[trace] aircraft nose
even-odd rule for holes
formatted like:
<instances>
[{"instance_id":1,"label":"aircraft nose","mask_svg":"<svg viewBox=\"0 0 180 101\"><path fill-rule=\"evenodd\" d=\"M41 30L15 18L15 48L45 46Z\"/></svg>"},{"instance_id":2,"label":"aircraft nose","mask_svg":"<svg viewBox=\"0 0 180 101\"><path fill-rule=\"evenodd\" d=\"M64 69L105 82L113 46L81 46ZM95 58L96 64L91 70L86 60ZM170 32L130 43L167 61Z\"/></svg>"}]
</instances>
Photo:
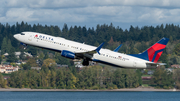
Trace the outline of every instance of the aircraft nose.
<instances>
[{"instance_id":1,"label":"aircraft nose","mask_svg":"<svg viewBox=\"0 0 180 101\"><path fill-rule=\"evenodd\" d=\"M19 36L19 34L15 34L14 37L15 38L17 39Z\"/></svg>"}]
</instances>

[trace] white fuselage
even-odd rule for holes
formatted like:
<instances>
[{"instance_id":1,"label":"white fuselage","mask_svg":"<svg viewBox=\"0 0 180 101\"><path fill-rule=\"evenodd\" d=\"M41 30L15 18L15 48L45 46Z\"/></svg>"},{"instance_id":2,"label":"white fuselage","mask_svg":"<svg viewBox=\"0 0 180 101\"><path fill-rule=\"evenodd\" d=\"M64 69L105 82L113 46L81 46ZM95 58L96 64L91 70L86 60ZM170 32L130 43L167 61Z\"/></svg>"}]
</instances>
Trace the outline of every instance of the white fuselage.
<instances>
[{"instance_id":1,"label":"white fuselage","mask_svg":"<svg viewBox=\"0 0 180 101\"><path fill-rule=\"evenodd\" d=\"M61 52L62 50L66 50L74 53L78 53L91 51L96 49L97 47L92 46L85 44L72 41L60 37L56 37L40 33L32 32L22 32L26 34L23 35L19 34L14 35L15 38L21 42L26 44L38 47L44 48ZM147 63L153 63L139 58L124 54L116 52L106 49L101 48L99 52L100 52L100 55L97 53L94 54L91 59L93 61L102 63L118 67L127 68L147 68L146 62Z\"/></svg>"}]
</instances>

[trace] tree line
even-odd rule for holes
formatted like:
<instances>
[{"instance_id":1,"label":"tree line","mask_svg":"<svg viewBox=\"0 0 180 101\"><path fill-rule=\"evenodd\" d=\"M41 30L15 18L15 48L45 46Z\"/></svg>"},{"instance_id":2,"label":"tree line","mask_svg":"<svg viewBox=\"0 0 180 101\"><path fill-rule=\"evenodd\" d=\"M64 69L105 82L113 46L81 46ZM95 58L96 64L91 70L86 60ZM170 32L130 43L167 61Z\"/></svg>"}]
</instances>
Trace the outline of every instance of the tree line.
<instances>
[{"instance_id":1,"label":"tree line","mask_svg":"<svg viewBox=\"0 0 180 101\"><path fill-rule=\"evenodd\" d=\"M82 70L77 72L74 72L74 75L70 68L61 68L57 70L49 69L47 71L43 69L39 71L35 70L24 70L16 72L13 72L8 80L7 84L9 87L18 88L37 88L65 89L109 89L128 88L132 88L140 86L138 74L137 75L136 70L115 69L115 70L106 67L98 66L93 66L91 67L82 68Z\"/></svg>"},{"instance_id":2,"label":"tree line","mask_svg":"<svg viewBox=\"0 0 180 101\"><path fill-rule=\"evenodd\" d=\"M159 40L164 37L166 37L170 39L165 50L160 58L160 62L167 63L166 68L173 64L180 64L179 42L180 36L180 28L178 25L170 24L155 26L145 26L141 28L137 27L130 26L129 30L124 30L118 27L113 26L113 24L107 25L108 24L101 25L97 25L96 28L88 28L79 26L69 27L65 23L62 29L57 26L43 26L39 24L35 25L31 25L27 23L22 22L10 26L8 23L4 25L0 23L0 39L1 59L4 58L3 54L7 52L10 55L6 58L8 62L15 62L18 60L24 60L28 61L26 65L22 65L23 70L18 72L12 73L10 80L0 80L1 87L5 87L5 85L12 87L16 87L21 88L25 87L36 88L46 87L55 88L53 87L62 88L79 88L84 89L89 88L93 89L106 88L116 88L137 87L143 83L140 78L141 74L139 71L118 69L114 70L110 70L105 67L101 67L83 68L82 71L77 72L73 67L72 69L73 64L71 60L63 58L60 54L50 51L37 48L29 46L25 51L22 46L12 35L25 31L30 31L43 33L55 36L59 36L68 39L92 45L98 46L100 43L105 42L103 48L107 48L113 50L122 43L123 45L119 52L130 54L135 54L140 53ZM155 84L160 87L168 88L173 86L172 82L171 80L171 85L160 82L156 82L156 80L163 80L164 75L169 78L173 77L175 84L178 88L179 78L174 79L176 77L170 75L166 72L161 72L162 74L159 79L158 78L154 79ZM51 58L55 62L59 64L68 64L70 68L62 68L59 70L49 67L49 65L43 64L44 60ZM27 52L31 53L35 57L39 57L34 60L30 60L28 57L24 57L22 53L19 59L15 58L14 51ZM42 71L30 70L30 66L38 66L42 67ZM39 64L34 64L38 58ZM64 76L61 78L57 75ZM94 75L87 75L88 73ZM0 73L0 79L2 77ZM51 53L52 55L48 55Z\"/></svg>"},{"instance_id":3,"label":"tree line","mask_svg":"<svg viewBox=\"0 0 180 101\"><path fill-rule=\"evenodd\" d=\"M92 90L99 89L112 89L131 88L136 88L142 85L142 80L141 78L142 74L140 69L136 70L134 69L130 69L112 68L105 66L100 66L100 65L85 67L78 71L73 67L56 69L52 66L45 66L43 65L42 69L38 71L39 70L20 70L17 72L13 72L7 80L3 79L3 77L1 73L0 74L0 87L5 88L9 87L16 88L22 88L43 89L94 89ZM154 73L151 80L150 85L156 88L160 88L169 89L175 88L180 89L180 69L177 69L173 72L168 71L163 68L157 68Z\"/></svg>"}]
</instances>

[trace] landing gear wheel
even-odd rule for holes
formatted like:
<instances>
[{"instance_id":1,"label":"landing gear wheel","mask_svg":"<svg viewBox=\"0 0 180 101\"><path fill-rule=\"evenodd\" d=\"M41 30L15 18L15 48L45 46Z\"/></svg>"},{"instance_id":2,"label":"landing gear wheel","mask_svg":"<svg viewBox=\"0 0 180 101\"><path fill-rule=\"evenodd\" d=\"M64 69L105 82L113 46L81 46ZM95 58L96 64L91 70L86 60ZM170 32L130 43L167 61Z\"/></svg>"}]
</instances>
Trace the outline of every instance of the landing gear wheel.
<instances>
[{"instance_id":1,"label":"landing gear wheel","mask_svg":"<svg viewBox=\"0 0 180 101\"><path fill-rule=\"evenodd\" d=\"M88 66L89 65L89 61L87 60L83 60L83 64L82 62L83 66Z\"/></svg>"}]
</instances>

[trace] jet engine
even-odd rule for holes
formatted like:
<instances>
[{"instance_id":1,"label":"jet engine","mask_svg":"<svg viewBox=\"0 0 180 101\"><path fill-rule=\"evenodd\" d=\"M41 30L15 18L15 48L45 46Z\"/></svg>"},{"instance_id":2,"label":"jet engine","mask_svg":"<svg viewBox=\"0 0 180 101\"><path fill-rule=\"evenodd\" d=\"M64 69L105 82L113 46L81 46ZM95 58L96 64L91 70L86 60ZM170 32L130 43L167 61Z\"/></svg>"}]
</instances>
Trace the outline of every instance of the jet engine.
<instances>
[{"instance_id":1,"label":"jet engine","mask_svg":"<svg viewBox=\"0 0 180 101\"><path fill-rule=\"evenodd\" d=\"M76 55L75 57L75 53L65 50L64 49L61 53L61 56L72 59L75 59Z\"/></svg>"}]
</instances>

